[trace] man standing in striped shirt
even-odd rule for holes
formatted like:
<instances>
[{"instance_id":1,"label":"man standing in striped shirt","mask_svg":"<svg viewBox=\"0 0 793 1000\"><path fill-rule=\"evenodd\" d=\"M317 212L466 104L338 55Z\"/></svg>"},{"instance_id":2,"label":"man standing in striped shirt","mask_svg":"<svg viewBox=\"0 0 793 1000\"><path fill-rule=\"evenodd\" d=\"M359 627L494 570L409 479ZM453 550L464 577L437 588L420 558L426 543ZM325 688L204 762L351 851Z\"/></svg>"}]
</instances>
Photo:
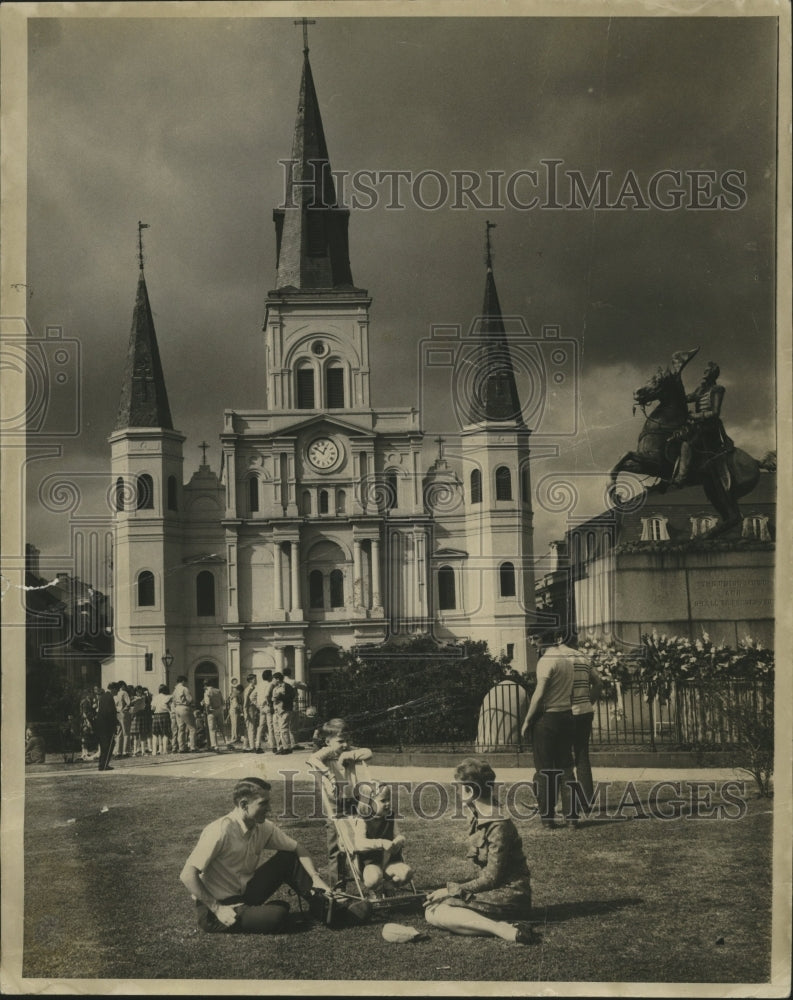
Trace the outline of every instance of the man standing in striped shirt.
<instances>
[{"instance_id":1,"label":"man standing in striped shirt","mask_svg":"<svg viewBox=\"0 0 793 1000\"><path fill-rule=\"evenodd\" d=\"M583 808L588 812L591 807L594 795L594 790L591 765L589 755L589 747L593 723L595 704L600 695L602 684L593 662L578 651L574 661L574 671L572 701L573 727L573 750L576 778L584 797Z\"/></svg>"}]
</instances>

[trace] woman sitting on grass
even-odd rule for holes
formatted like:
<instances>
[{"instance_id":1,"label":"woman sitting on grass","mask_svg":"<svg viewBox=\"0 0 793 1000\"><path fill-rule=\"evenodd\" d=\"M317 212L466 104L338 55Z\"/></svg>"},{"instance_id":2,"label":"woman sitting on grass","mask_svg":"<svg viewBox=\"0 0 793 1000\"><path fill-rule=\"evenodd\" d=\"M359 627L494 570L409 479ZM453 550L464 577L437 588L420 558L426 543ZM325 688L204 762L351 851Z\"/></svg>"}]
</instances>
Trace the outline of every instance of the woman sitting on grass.
<instances>
[{"instance_id":1,"label":"woman sitting on grass","mask_svg":"<svg viewBox=\"0 0 793 1000\"><path fill-rule=\"evenodd\" d=\"M486 761L478 758L466 758L455 770L455 781L463 787L463 802L471 814L468 855L479 871L472 879L463 883L451 883L428 894L425 904L425 918L428 923L456 934L468 936L493 936L519 944L531 944L539 940L526 920L530 916L531 904L530 874L518 832L512 820L500 814L494 795L495 772Z\"/></svg>"}]
</instances>

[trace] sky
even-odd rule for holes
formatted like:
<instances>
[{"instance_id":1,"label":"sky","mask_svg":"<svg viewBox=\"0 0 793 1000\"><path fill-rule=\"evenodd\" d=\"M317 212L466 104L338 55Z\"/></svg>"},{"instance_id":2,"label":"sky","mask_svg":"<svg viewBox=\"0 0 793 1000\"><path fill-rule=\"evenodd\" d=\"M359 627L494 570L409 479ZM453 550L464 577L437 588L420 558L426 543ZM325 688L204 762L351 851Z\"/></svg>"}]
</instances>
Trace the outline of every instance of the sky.
<instances>
[{"instance_id":1,"label":"sky","mask_svg":"<svg viewBox=\"0 0 793 1000\"><path fill-rule=\"evenodd\" d=\"M503 313L521 318L541 351L543 326L557 327L581 370L570 369L534 425L535 554L565 533L566 518L538 495L550 476L574 482L579 495L575 519L600 512L608 470L637 440L643 418L632 414L632 392L677 350L701 347L685 382L692 389L709 359L721 365L726 429L739 446L759 457L775 447L775 348L776 22L771 18L365 18L318 17L309 30L310 56L332 165L335 171L436 171L452 184L455 171L538 171L537 191L525 177L514 186L517 200L547 194L544 163L559 161L558 207L454 207L430 178L419 191L428 209L406 192L402 208L388 207L388 186L377 185L377 204L351 210L350 257L354 282L371 293L371 397L374 408L422 404L428 464L435 456L439 432L455 452L452 370L427 368L420 347L435 325L468 328L483 303L485 219L493 222L494 271ZM80 433L59 439L60 454L28 465L26 535L52 567L68 569L69 522L38 490L55 475L78 478L85 512L103 502L137 280L137 223L144 220L146 275L174 424L185 436L185 478L198 468L205 439L209 464L219 471L223 409L261 409L264 383L263 306L276 277L273 209L283 200L283 167L290 153L302 60L302 36L291 18L31 18L28 23L28 320L36 338L52 325L79 345ZM587 182L607 170L611 204L628 176L635 178L645 202L652 177L664 169L683 172L683 206L670 210L624 197L621 209L571 208L566 171L578 171ZM692 192L691 171L714 171L717 208L694 208L712 199ZM67 419L71 396L53 402L49 418Z\"/></svg>"}]
</instances>

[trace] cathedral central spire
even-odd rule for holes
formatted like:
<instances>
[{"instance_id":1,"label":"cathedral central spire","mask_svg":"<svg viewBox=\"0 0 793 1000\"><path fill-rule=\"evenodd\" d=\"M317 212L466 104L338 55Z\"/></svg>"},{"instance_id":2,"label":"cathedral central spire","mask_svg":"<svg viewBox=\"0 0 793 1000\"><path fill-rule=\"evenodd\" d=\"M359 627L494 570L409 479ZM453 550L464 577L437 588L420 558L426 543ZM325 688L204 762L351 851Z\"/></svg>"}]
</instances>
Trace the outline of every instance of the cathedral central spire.
<instances>
[{"instance_id":1,"label":"cathedral central spire","mask_svg":"<svg viewBox=\"0 0 793 1000\"><path fill-rule=\"evenodd\" d=\"M291 158L288 163L283 207L274 210L277 246L277 269L276 288L303 291L342 289L349 290L353 284L349 260L348 239L349 211L338 205L321 115L310 63L307 36L307 25L313 22L305 18L295 24L302 24L304 32L303 67Z\"/></svg>"}]
</instances>

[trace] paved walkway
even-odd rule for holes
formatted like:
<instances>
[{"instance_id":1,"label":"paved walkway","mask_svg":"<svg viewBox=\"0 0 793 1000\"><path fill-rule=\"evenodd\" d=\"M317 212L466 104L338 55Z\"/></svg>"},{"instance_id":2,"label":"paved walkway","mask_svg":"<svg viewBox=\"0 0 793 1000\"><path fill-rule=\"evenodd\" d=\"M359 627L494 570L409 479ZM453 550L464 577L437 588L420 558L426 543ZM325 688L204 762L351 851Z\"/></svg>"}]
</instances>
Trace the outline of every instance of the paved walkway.
<instances>
[{"instance_id":1,"label":"paved walkway","mask_svg":"<svg viewBox=\"0 0 793 1000\"><path fill-rule=\"evenodd\" d=\"M126 774L145 775L152 777L215 779L233 781L246 776L258 776L271 781L282 780L282 772L291 772L295 781L312 781L306 763L311 750L295 751L290 755L277 756L270 752L259 754L222 750L219 754L203 751L187 754L112 760L113 773L99 772L94 761L65 764L55 754L50 756L47 764L30 766L25 770L28 778L93 774L98 780L111 781ZM667 780L696 781L751 780L747 772L732 768L700 768L594 767L594 777L600 781L660 781ZM387 781L413 779L447 783L452 780L453 769L449 767L378 766L376 752L370 768L374 777ZM527 768L500 767L493 761L499 781L510 783L532 778Z\"/></svg>"}]
</instances>

